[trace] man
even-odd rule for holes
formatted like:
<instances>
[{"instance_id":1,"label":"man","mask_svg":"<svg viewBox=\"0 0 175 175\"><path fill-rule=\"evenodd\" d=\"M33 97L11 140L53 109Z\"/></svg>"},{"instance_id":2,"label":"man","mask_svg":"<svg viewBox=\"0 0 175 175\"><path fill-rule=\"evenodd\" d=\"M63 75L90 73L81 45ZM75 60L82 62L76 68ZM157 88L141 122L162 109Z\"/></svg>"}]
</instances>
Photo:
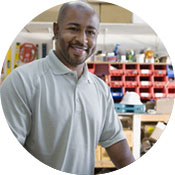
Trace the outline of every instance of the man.
<instances>
[{"instance_id":1,"label":"man","mask_svg":"<svg viewBox=\"0 0 175 175\"><path fill-rule=\"evenodd\" d=\"M51 50L45 59L41 59L15 69L7 78L3 83L1 90L1 97L3 109L9 125L14 134L22 145L33 155L42 162L56 169L66 172L76 174L94 174L95 150L98 143L105 147L111 159L117 168L121 168L133 162L134 159L130 151L126 140L123 133L121 124L115 112L113 101L108 86L101 80L89 72L85 60L93 54L96 47L96 43L99 27L99 20L98 16L92 7L85 3L81 2L71 2L63 5L60 11L57 23L54 23L54 34L56 41L56 51Z\"/></svg>"}]
</instances>

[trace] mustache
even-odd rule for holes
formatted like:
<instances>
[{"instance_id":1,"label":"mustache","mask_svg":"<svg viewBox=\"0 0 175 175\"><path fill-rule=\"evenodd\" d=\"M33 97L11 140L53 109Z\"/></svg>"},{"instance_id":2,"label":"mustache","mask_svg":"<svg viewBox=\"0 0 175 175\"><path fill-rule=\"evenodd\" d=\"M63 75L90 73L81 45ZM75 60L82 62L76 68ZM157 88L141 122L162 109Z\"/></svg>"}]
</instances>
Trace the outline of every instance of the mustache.
<instances>
[{"instance_id":1,"label":"mustache","mask_svg":"<svg viewBox=\"0 0 175 175\"><path fill-rule=\"evenodd\" d=\"M69 47L76 47L81 49L88 50L88 46L78 42L74 43L69 43Z\"/></svg>"}]
</instances>

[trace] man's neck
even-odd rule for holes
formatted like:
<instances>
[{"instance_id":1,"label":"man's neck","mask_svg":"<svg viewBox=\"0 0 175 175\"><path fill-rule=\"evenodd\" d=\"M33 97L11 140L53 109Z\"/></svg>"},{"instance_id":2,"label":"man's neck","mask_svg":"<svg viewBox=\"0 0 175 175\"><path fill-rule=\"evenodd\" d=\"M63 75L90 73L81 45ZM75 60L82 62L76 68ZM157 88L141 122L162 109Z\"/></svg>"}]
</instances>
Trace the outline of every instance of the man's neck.
<instances>
[{"instance_id":1,"label":"man's neck","mask_svg":"<svg viewBox=\"0 0 175 175\"><path fill-rule=\"evenodd\" d=\"M75 67L66 65L68 68L72 70L77 72L78 80L80 78L83 73L84 69L84 63Z\"/></svg>"},{"instance_id":2,"label":"man's neck","mask_svg":"<svg viewBox=\"0 0 175 175\"><path fill-rule=\"evenodd\" d=\"M61 59L61 56L60 58L54 50L54 52L55 54L60 61L67 67L72 70L77 72L78 80L80 78L83 73L84 68L84 64L86 63L79 64L81 65L73 66L69 64L63 59Z\"/></svg>"}]
</instances>

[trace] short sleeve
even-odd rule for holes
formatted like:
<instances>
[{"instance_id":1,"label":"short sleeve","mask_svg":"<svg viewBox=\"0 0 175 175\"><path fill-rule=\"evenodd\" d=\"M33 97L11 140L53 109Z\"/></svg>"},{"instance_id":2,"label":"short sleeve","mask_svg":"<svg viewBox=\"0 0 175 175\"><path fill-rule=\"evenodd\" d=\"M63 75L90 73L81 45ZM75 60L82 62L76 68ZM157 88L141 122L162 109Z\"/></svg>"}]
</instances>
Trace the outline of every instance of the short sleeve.
<instances>
[{"instance_id":1,"label":"short sleeve","mask_svg":"<svg viewBox=\"0 0 175 175\"><path fill-rule=\"evenodd\" d=\"M21 78L17 71L13 70L10 74L4 81L0 89L1 97L1 102L4 113L9 126L14 134L22 145L24 145L27 135L29 134L31 122L31 111L28 104L27 103L27 99L23 83Z\"/></svg>"},{"instance_id":2,"label":"short sleeve","mask_svg":"<svg viewBox=\"0 0 175 175\"><path fill-rule=\"evenodd\" d=\"M125 139L125 137L122 126L121 122L115 110L114 105L114 104L110 91L108 93L107 105L106 112L106 118L102 133L100 139L99 144L100 142L101 146L106 148L124 139Z\"/></svg>"}]
</instances>

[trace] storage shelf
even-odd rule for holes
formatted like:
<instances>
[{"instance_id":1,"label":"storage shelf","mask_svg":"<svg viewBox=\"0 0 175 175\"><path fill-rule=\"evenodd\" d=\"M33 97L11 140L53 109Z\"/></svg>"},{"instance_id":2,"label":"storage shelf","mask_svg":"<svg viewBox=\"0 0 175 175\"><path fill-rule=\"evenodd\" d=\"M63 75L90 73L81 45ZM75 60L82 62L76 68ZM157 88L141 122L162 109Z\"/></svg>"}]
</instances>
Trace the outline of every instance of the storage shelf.
<instances>
[{"instance_id":1,"label":"storage shelf","mask_svg":"<svg viewBox=\"0 0 175 175\"><path fill-rule=\"evenodd\" d=\"M139 64L146 65L170 65L172 64L164 63L144 63L130 62L104 62L106 61L99 62L101 61L97 62L93 62L87 61L87 64L136 64L141 65Z\"/></svg>"},{"instance_id":2,"label":"storage shelf","mask_svg":"<svg viewBox=\"0 0 175 175\"><path fill-rule=\"evenodd\" d=\"M141 123L148 122L155 122L155 123L159 122L163 122L167 123L170 117L170 114L148 114L124 113L118 113L120 120L122 120L130 118L133 120L133 129L131 130L133 134L132 139L133 144L132 147L132 151L135 158L137 159L140 157L140 153L141 137ZM111 160L96 160L95 163L95 168L113 168L115 167ZM107 157L104 158L107 159ZM98 153L99 155L99 152Z\"/></svg>"},{"instance_id":3,"label":"storage shelf","mask_svg":"<svg viewBox=\"0 0 175 175\"><path fill-rule=\"evenodd\" d=\"M127 91L131 91L135 92L139 94L142 102L144 103L149 100L152 99L154 100L162 98L174 98L175 96L175 81L172 80L170 81L167 74L167 64L165 63L142 63L130 62L126 63L112 62L87 62L89 71L95 74L99 77L103 79L110 87L112 89L112 93L114 100L114 104L120 102L123 97ZM171 88L170 87L166 88L170 82ZM115 101L117 98L119 100Z\"/></svg>"},{"instance_id":4,"label":"storage shelf","mask_svg":"<svg viewBox=\"0 0 175 175\"><path fill-rule=\"evenodd\" d=\"M133 34L140 35L153 35L157 36L157 35L152 28L148 25L144 23L101 23L100 26L100 32L106 31L107 29L107 33L112 33L116 34L114 33L125 35L129 35Z\"/></svg>"},{"instance_id":5,"label":"storage shelf","mask_svg":"<svg viewBox=\"0 0 175 175\"><path fill-rule=\"evenodd\" d=\"M156 34L149 25L145 24L126 23L125 23L100 23L100 33L104 33L104 29L105 30L109 31L106 33L115 33L125 35L137 34L137 35L141 34L148 35L153 35L157 36ZM48 31L49 27L51 30L53 27L53 22L30 22L25 26L24 31L31 32L50 32Z\"/></svg>"},{"instance_id":6,"label":"storage shelf","mask_svg":"<svg viewBox=\"0 0 175 175\"><path fill-rule=\"evenodd\" d=\"M141 116L141 122L163 122L167 123L170 117L170 114L150 114L152 115L148 114L143 114L139 115Z\"/></svg>"}]
</instances>

